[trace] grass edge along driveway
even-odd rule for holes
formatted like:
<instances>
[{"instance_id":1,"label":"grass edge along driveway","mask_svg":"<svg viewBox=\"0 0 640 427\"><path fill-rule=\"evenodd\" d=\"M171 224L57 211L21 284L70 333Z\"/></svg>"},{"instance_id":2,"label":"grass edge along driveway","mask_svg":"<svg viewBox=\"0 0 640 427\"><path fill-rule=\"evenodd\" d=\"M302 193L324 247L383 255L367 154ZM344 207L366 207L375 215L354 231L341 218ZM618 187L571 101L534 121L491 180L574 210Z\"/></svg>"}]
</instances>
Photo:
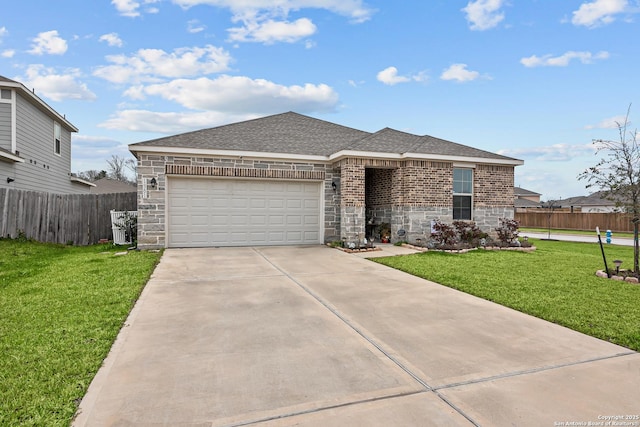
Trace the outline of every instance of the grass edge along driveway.
<instances>
[{"instance_id":1,"label":"grass edge along driveway","mask_svg":"<svg viewBox=\"0 0 640 427\"><path fill-rule=\"evenodd\" d=\"M499 251L476 250L463 254L453 254L434 251L404 256L377 258L371 260L434 282L453 288L575 330L640 352L640 285L595 277L596 270L605 268L598 244L531 240L537 248L535 252ZM633 266L633 247L606 245L605 251L610 268L614 259L623 260L623 266Z\"/></svg>"},{"instance_id":2,"label":"grass edge along driveway","mask_svg":"<svg viewBox=\"0 0 640 427\"><path fill-rule=\"evenodd\" d=\"M131 251L127 255L115 256L116 251L123 251L110 245L79 247L0 239L0 397L0 425L15 426L69 426L79 403L110 349L118 333L160 258L160 253Z\"/></svg>"}]
</instances>

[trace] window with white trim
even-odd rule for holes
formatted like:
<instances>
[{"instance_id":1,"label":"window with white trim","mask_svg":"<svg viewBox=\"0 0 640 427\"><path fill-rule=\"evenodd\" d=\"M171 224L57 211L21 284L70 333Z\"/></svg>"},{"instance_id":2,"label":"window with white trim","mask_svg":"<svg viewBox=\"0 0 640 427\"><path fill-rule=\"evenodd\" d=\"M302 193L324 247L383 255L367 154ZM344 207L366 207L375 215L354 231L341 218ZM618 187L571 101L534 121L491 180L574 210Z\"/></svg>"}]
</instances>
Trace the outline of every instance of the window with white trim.
<instances>
[{"instance_id":1,"label":"window with white trim","mask_svg":"<svg viewBox=\"0 0 640 427\"><path fill-rule=\"evenodd\" d=\"M61 153L61 128L59 123L55 122L54 123L54 153L58 155L62 154Z\"/></svg>"},{"instance_id":2,"label":"window with white trim","mask_svg":"<svg viewBox=\"0 0 640 427\"><path fill-rule=\"evenodd\" d=\"M473 169L453 168L453 220L472 220L472 207L473 185Z\"/></svg>"}]
</instances>

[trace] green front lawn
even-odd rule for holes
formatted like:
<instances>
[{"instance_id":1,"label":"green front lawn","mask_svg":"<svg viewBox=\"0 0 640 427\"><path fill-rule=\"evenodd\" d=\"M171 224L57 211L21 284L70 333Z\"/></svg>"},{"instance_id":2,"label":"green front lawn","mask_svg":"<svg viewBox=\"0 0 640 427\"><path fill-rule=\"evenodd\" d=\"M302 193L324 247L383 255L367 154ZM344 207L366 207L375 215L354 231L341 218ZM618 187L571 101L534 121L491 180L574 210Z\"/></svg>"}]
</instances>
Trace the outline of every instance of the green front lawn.
<instances>
[{"instance_id":1,"label":"green front lawn","mask_svg":"<svg viewBox=\"0 0 640 427\"><path fill-rule=\"evenodd\" d=\"M160 257L160 253L142 252L131 252L123 256L113 256L117 249L109 245L75 247L10 240L0 240L0 425L68 426L80 401L110 348L118 332Z\"/></svg>"},{"instance_id":2,"label":"green front lawn","mask_svg":"<svg viewBox=\"0 0 640 427\"><path fill-rule=\"evenodd\" d=\"M420 277L427 279L573 329L640 352L640 285L595 277L596 270L604 268L599 244L531 240L538 249L530 253L510 251L474 251L464 254L429 252L412 255L372 259L375 261ZM605 245L605 252L610 268L614 259L623 260L623 267L633 267L633 247Z\"/></svg>"}]
</instances>

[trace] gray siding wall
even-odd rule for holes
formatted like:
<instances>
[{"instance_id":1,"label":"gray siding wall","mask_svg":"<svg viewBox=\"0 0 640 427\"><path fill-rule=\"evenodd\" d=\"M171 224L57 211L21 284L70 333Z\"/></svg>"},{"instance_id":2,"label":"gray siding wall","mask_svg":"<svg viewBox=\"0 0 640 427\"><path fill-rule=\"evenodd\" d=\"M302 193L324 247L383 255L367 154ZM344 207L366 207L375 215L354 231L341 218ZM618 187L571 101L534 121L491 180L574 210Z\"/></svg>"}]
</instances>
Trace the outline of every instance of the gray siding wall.
<instances>
[{"instance_id":1,"label":"gray siding wall","mask_svg":"<svg viewBox=\"0 0 640 427\"><path fill-rule=\"evenodd\" d=\"M11 151L11 104L7 103L0 103L0 147L6 150Z\"/></svg>"},{"instance_id":2,"label":"gray siding wall","mask_svg":"<svg viewBox=\"0 0 640 427\"><path fill-rule=\"evenodd\" d=\"M13 175L8 175L16 180L12 183L7 185L6 178L0 175L0 188L5 187L23 190L28 190L57 193L89 193L89 186L70 182L71 148L71 133L61 125L61 155L54 154L54 120L37 108L26 99L18 95L16 100L17 120L16 132L17 150L26 162L12 164ZM0 166L0 171L5 171Z\"/></svg>"}]
</instances>

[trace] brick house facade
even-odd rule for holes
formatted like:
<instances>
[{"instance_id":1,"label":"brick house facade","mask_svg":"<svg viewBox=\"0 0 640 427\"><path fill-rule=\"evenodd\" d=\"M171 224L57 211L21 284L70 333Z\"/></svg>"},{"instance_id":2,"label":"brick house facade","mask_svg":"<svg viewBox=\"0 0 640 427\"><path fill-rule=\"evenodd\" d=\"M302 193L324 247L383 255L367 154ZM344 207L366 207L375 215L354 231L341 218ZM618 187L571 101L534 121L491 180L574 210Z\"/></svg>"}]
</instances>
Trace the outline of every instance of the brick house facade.
<instances>
[{"instance_id":1,"label":"brick house facade","mask_svg":"<svg viewBox=\"0 0 640 427\"><path fill-rule=\"evenodd\" d=\"M181 193L188 193L191 184L204 181L228 180L238 183L238 190L254 182L310 183L319 187L318 201L319 235L304 243L318 243L334 241L358 242L372 234L375 225L386 222L391 225L392 240L414 241L429 234L432 220L454 221L454 169L470 170L473 178L472 192L465 196L471 201L471 219L489 233L498 225L499 217L513 218L513 195L514 169L521 161L430 137L420 137L386 129L379 136L292 113L285 114L131 145L130 149L138 159L138 246L144 249L181 245L169 239L170 220L178 210L171 207L168 200L181 198L171 186L171 182L182 182ZM249 197L248 211L254 209L254 220L264 218L267 208L254 207ZM195 246L233 245L231 241L219 241L214 238L207 243L194 243ZM257 229L251 223L237 228L238 233ZM219 230L233 228L234 218L227 218L228 224L220 225ZM404 140L412 151L399 151ZM217 227L215 218L209 218L211 228ZM201 208L202 218L212 209ZM224 195L229 204L236 199ZM208 201L215 205L221 198ZM204 192L197 199L208 198Z\"/></svg>"}]
</instances>

